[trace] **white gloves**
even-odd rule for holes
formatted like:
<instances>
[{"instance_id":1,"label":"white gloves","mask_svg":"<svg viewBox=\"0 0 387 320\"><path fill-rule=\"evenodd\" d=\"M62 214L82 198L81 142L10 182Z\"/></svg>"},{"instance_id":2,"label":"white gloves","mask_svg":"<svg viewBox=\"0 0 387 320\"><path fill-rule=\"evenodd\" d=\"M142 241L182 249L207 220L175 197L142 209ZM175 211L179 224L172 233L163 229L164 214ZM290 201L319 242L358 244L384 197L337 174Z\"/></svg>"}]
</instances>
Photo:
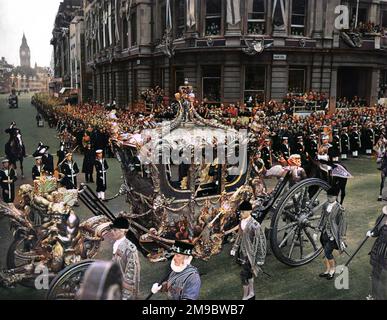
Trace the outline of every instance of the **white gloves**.
<instances>
[{"instance_id":1,"label":"white gloves","mask_svg":"<svg viewBox=\"0 0 387 320\"><path fill-rule=\"evenodd\" d=\"M236 251L234 249L232 250L231 250L230 254L233 258L236 254Z\"/></svg>"},{"instance_id":2,"label":"white gloves","mask_svg":"<svg viewBox=\"0 0 387 320\"><path fill-rule=\"evenodd\" d=\"M370 231L368 231L366 235L369 239L370 238L373 237L373 233Z\"/></svg>"},{"instance_id":3,"label":"white gloves","mask_svg":"<svg viewBox=\"0 0 387 320\"><path fill-rule=\"evenodd\" d=\"M156 294L161 291L162 287L162 285L160 285L157 283L153 284L153 285L151 290L152 294Z\"/></svg>"}]
</instances>

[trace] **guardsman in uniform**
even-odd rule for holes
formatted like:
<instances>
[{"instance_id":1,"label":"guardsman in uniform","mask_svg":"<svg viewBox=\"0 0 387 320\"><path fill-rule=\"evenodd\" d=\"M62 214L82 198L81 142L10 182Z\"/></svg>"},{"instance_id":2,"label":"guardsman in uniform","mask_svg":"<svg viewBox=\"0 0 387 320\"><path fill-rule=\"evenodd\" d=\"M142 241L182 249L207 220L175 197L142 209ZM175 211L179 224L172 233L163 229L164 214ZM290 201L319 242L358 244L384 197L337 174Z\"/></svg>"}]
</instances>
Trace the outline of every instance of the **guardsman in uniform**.
<instances>
[{"instance_id":1,"label":"guardsman in uniform","mask_svg":"<svg viewBox=\"0 0 387 320\"><path fill-rule=\"evenodd\" d=\"M67 190L76 189L77 187L77 175L79 172L79 168L77 164L73 159L73 154L69 152L69 153L66 154L66 159L62 165L60 169L61 169L61 172L64 176L63 182Z\"/></svg>"},{"instance_id":2,"label":"guardsman in uniform","mask_svg":"<svg viewBox=\"0 0 387 320\"><path fill-rule=\"evenodd\" d=\"M96 159L94 163L94 164L96 171L96 181L97 187L96 191L99 199L103 201L105 201L105 192L107 188L107 171L109 167L106 160L104 159L103 154L103 150L100 149L96 151Z\"/></svg>"},{"instance_id":3,"label":"guardsman in uniform","mask_svg":"<svg viewBox=\"0 0 387 320\"><path fill-rule=\"evenodd\" d=\"M174 256L171 262L171 267L172 271L169 276L167 281L161 284L157 283L153 285L151 290L152 294L156 294L159 292L167 292L169 300L198 300L200 294L201 284L200 274L197 268L191 265L193 258L193 253L194 245L187 242L179 241L176 240L171 250Z\"/></svg>"},{"instance_id":4,"label":"guardsman in uniform","mask_svg":"<svg viewBox=\"0 0 387 320\"><path fill-rule=\"evenodd\" d=\"M348 158L348 154L350 151L350 140L347 127L343 127L340 138L341 140L341 160L347 160Z\"/></svg>"},{"instance_id":5,"label":"guardsman in uniform","mask_svg":"<svg viewBox=\"0 0 387 320\"><path fill-rule=\"evenodd\" d=\"M283 141L281 145L280 150L282 157L287 161L289 158L291 154L290 148L289 145L289 138L284 136L282 139Z\"/></svg>"},{"instance_id":6,"label":"guardsman in uniform","mask_svg":"<svg viewBox=\"0 0 387 320\"><path fill-rule=\"evenodd\" d=\"M113 261L117 263L122 273L123 281L122 300L134 300L138 299L140 278L140 262L137 247L126 237L126 233L130 226L128 220L124 218L117 218L111 226L113 238L115 242L113 246Z\"/></svg>"},{"instance_id":7,"label":"guardsman in uniform","mask_svg":"<svg viewBox=\"0 0 387 320\"><path fill-rule=\"evenodd\" d=\"M307 164L307 155L306 148L304 142L303 136L298 136L296 145L295 152L292 153L300 155L302 164L302 167L305 167Z\"/></svg>"},{"instance_id":8,"label":"guardsman in uniform","mask_svg":"<svg viewBox=\"0 0 387 320\"><path fill-rule=\"evenodd\" d=\"M357 125L356 124L353 128L353 130L350 137L350 144L353 158L358 158L359 156L359 152L361 148L361 139L360 135L358 131Z\"/></svg>"},{"instance_id":9,"label":"guardsman in uniform","mask_svg":"<svg viewBox=\"0 0 387 320\"><path fill-rule=\"evenodd\" d=\"M330 151L329 154L333 162L338 163L340 158L341 152L341 140L339 135L339 131L338 129L334 129L333 131L332 146Z\"/></svg>"},{"instance_id":10,"label":"guardsman in uniform","mask_svg":"<svg viewBox=\"0 0 387 320\"><path fill-rule=\"evenodd\" d=\"M319 229L321 233L320 241L324 251L324 255L325 272L320 274L319 277L329 280L333 280L336 272L336 263L333 254L334 250L338 250L342 253L346 249L345 238L347 225L346 223L345 210L337 200L337 192L332 189L328 191L328 202L323 206Z\"/></svg>"},{"instance_id":11,"label":"guardsman in uniform","mask_svg":"<svg viewBox=\"0 0 387 320\"><path fill-rule=\"evenodd\" d=\"M17 179L16 172L10 165L10 163L8 159L4 159L2 162L3 167L0 171L0 184L2 189L2 193L3 201L6 203L13 203L15 198L15 182Z\"/></svg>"},{"instance_id":12,"label":"guardsman in uniform","mask_svg":"<svg viewBox=\"0 0 387 320\"><path fill-rule=\"evenodd\" d=\"M94 183L93 176L94 166L95 156L94 152L91 148L91 144L89 142L86 146L84 153L83 165L82 166L82 171L85 175L85 179L86 183Z\"/></svg>"},{"instance_id":13,"label":"guardsman in uniform","mask_svg":"<svg viewBox=\"0 0 387 320\"><path fill-rule=\"evenodd\" d=\"M242 300L255 300L254 279L262 271L261 266L264 264L266 256L266 238L259 222L252 216L252 205L247 200L240 205L238 209L240 213L241 222L240 223L238 235L230 253L230 255L236 258L238 264L240 264L242 268L240 275L243 288L243 296Z\"/></svg>"},{"instance_id":14,"label":"guardsman in uniform","mask_svg":"<svg viewBox=\"0 0 387 320\"><path fill-rule=\"evenodd\" d=\"M261 150L261 157L265 164L265 168L268 170L272 167L273 163L271 145L271 140L269 139L265 139L264 144Z\"/></svg>"},{"instance_id":15,"label":"guardsman in uniform","mask_svg":"<svg viewBox=\"0 0 387 320\"><path fill-rule=\"evenodd\" d=\"M317 156L319 147L316 134L311 134L310 136L310 140L307 147L307 151L309 156L311 160L315 160Z\"/></svg>"},{"instance_id":16,"label":"guardsman in uniform","mask_svg":"<svg viewBox=\"0 0 387 320\"><path fill-rule=\"evenodd\" d=\"M57 165L59 168L59 166L64 160L66 155L65 146L64 142L61 142L60 145L60 147L58 151L57 150L57 154L58 160Z\"/></svg>"},{"instance_id":17,"label":"guardsman in uniform","mask_svg":"<svg viewBox=\"0 0 387 320\"><path fill-rule=\"evenodd\" d=\"M52 155L48 153L49 147L44 145L40 142L37 149L34 153L33 156L35 157L42 156L42 162L45 168L45 173L46 171L47 175L52 175L54 171L54 160Z\"/></svg>"},{"instance_id":18,"label":"guardsman in uniform","mask_svg":"<svg viewBox=\"0 0 387 320\"><path fill-rule=\"evenodd\" d=\"M35 158L35 164L32 169L32 180L34 181L39 179L44 171L44 166L42 163L42 156L38 156L36 157Z\"/></svg>"},{"instance_id":19,"label":"guardsman in uniform","mask_svg":"<svg viewBox=\"0 0 387 320\"><path fill-rule=\"evenodd\" d=\"M366 155L372 155L373 148L376 142L375 141L375 133L372 127L372 124L368 124L367 128L365 131L364 143L364 147L366 152Z\"/></svg>"}]
</instances>

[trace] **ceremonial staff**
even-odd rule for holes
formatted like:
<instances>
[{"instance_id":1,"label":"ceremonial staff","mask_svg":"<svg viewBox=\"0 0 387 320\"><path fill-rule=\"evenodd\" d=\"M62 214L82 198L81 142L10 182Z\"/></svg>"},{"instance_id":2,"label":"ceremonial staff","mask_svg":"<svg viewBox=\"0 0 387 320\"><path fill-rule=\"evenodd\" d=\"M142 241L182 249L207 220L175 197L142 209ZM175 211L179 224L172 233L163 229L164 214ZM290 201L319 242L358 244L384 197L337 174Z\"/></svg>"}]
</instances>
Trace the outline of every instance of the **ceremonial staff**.
<instances>
[{"instance_id":1,"label":"ceremonial staff","mask_svg":"<svg viewBox=\"0 0 387 320\"><path fill-rule=\"evenodd\" d=\"M364 246L370 237L368 235L362 242L357 249L350 257L346 264L344 266L340 273L343 273L344 269L349 266L349 265L352 261L354 258Z\"/></svg>"}]
</instances>

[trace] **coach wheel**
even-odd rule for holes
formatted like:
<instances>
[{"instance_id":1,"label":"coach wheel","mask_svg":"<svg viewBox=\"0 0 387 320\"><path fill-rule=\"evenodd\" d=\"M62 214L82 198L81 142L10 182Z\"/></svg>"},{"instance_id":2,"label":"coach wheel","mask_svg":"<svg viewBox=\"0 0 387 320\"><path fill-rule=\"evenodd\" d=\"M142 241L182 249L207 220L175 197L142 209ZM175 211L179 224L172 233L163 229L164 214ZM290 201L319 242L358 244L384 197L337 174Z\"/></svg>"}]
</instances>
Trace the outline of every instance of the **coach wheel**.
<instances>
[{"instance_id":1,"label":"coach wheel","mask_svg":"<svg viewBox=\"0 0 387 320\"><path fill-rule=\"evenodd\" d=\"M14 239L9 248L8 248L6 260L7 269L15 269L30 265L33 261L33 257L34 253L31 250L34 245L31 241L24 237L19 237ZM34 280L30 279L26 279L22 281L21 280L20 284L26 287L34 287Z\"/></svg>"},{"instance_id":2,"label":"coach wheel","mask_svg":"<svg viewBox=\"0 0 387 320\"><path fill-rule=\"evenodd\" d=\"M78 299L81 300L122 300L122 274L120 268L116 263L112 262L98 261L91 265L89 269L86 272L79 292Z\"/></svg>"},{"instance_id":3,"label":"coach wheel","mask_svg":"<svg viewBox=\"0 0 387 320\"><path fill-rule=\"evenodd\" d=\"M322 208L327 201L327 192L330 188L329 184L319 179L307 179L294 186L281 200L277 206L271 222L270 242L273 253L278 260L289 266L296 267L308 264L320 255L322 251L320 240L320 232L318 227L321 217L321 212Z\"/></svg>"},{"instance_id":4,"label":"coach wheel","mask_svg":"<svg viewBox=\"0 0 387 320\"><path fill-rule=\"evenodd\" d=\"M96 260L85 260L73 265L69 266L60 272L53 280L50 284L49 290L47 294L47 300L75 300L78 292L80 288L86 272L95 261Z\"/></svg>"}]
</instances>

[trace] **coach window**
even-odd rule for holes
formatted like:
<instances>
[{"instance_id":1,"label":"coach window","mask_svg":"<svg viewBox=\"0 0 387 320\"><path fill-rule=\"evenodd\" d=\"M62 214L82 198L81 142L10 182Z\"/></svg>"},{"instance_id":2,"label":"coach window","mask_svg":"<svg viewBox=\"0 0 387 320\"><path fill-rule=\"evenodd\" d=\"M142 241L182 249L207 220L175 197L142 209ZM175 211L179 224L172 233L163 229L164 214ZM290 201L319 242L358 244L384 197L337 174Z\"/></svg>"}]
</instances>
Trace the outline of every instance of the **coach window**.
<instances>
[{"instance_id":1,"label":"coach window","mask_svg":"<svg viewBox=\"0 0 387 320\"><path fill-rule=\"evenodd\" d=\"M259 103L264 102L265 98L264 94L265 90L265 67L261 66L245 66L245 85L244 96L245 102L250 103Z\"/></svg>"},{"instance_id":2,"label":"coach window","mask_svg":"<svg viewBox=\"0 0 387 320\"><path fill-rule=\"evenodd\" d=\"M305 76L306 78L306 72L305 68L290 68L289 71L289 78L288 91L289 93L298 94L304 94L305 92L305 85L306 81Z\"/></svg>"},{"instance_id":3,"label":"coach window","mask_svg":"<svg viewBox=\"0 0 387 320\"><path fill-rule=\"evenodd\" d=\"M304 36L306 35L306 31L305 24L306 20L307 0L293 0L292 2L291 27L291 34L295 36Z\"/></svg>"},{"instance_id":4,"label":"coach window","mask_svg":"<svg viewBox=\"0 0 387 320\"><path fill-rule=\"evenodd\" d=\"M206 7L205 22L205 36L216 36L221 35L222 25L222 1L220 0L206 0L205 3Z\"/></svg>"},{"instance_id":5,"label":"coach window","mask_svg":"<svg viewBox=\"0 0 387 320\"><path fill-rule=\"evenodd\" d=\"M221 66L204 66L202 70L202 86L203 100L209 103L217 103L221 101Z\"/></svg>"},{"instance_id":6,"label":"coach window","mask_svg":"<svg viewBox=\"0 0 387 320\"><path fill-rule=\"evenodd\" d=\"M265 0L249 0L247 1L248 7L248 19L247 32L248 34L257 35L261 35L265 34Z\"/></svg>"}]
</instances>

